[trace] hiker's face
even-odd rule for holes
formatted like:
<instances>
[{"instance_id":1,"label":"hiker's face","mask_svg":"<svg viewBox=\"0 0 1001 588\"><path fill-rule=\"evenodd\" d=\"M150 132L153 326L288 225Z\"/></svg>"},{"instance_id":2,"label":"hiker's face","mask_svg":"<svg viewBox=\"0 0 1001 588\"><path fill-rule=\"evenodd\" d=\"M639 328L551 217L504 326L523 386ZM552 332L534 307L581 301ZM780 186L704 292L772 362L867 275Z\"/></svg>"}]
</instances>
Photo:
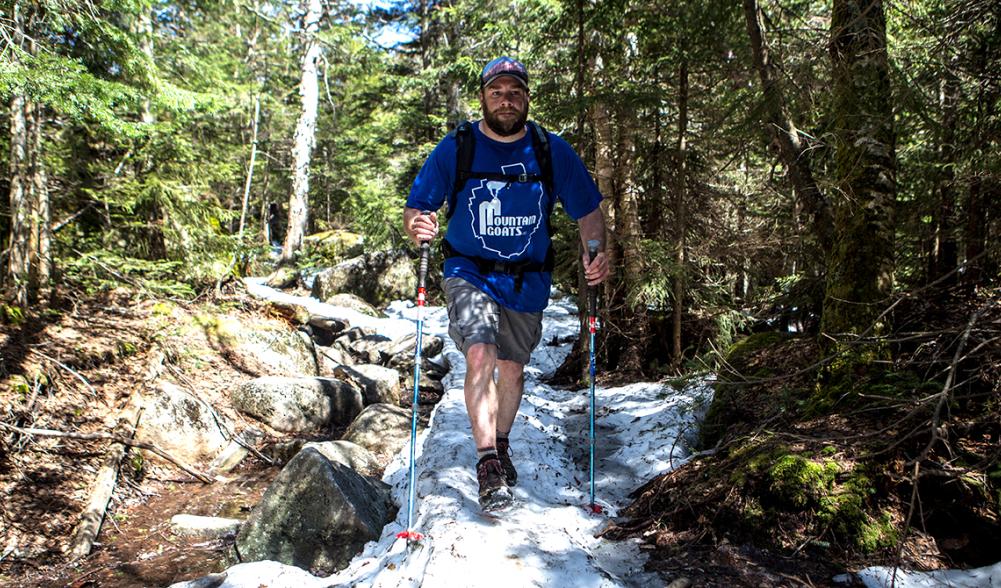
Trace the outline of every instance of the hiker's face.
<instances>
[{"instance_id":1,"label":"hiker's face","mask_svg":"<svg viewBox=\"0 0 1001 588\"><path fill-rule=\"evenodd\" d=\"M484 120L491 130L501 136L508 136L516 134L523 129L527 120L529 108L529 93L517 80L509 76L501 76L482 89L480 95L482 112Z\"/></svg>"}]
</instances>

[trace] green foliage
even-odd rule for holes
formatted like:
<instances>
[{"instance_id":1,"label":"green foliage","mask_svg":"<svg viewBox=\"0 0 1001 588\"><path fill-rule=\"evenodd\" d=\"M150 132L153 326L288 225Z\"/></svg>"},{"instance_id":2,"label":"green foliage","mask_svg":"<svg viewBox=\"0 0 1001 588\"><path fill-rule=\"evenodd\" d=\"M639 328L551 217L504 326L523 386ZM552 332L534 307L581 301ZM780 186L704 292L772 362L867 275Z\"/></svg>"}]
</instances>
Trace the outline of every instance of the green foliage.
<instances>
[{"instance_id":1,"label":"green foliage","mask_svg":"<svg viewBox=\"0 0 1001 588\"><path fill-rule=\"evenodd\" d=\"M183 261L159 261L120 256L110 251L95 250L77 257L64 260L63 270L68 281L81 288L89 295L111 290L123 285L134 287L150 296L159 297L189 298L195 294L192 285L184 280Z\"/></svg>"},{"instance_id":2,"label":"green foliage","mask_svg":"<svg viewBox=\"0 0 1001 588\"><path fill-rule=\"evenodd\" d=\"M0 302L0 318L5 324L20 325L24 320L24 313L22 308L4 303Z\"/></svg>"}]
</instances>

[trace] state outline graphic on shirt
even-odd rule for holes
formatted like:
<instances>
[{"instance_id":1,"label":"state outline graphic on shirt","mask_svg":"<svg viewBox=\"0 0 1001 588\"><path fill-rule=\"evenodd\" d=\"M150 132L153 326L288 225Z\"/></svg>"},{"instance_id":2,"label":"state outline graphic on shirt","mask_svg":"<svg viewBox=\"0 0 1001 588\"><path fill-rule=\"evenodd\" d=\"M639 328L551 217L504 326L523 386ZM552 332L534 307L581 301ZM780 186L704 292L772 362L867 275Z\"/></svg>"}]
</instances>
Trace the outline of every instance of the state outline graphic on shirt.
<instances>
[{"instance_id":1,"label":"state outline graphic on shirt","mask_svg":"<svg viewBox=\"0 0 1001 588\"><path fill-rule=\"evenodd\" d=\"M511 215L504 216L502 208L503 203L499 195L502 190L510 190L513 183L504 181L481 179L480 185L472 189L468 204L470 214L472 235L480 242L484 250L493 252L503 259L511 259L524 254L532 243L532 239L541 225L543 214L543 204L545 196L544 184L540 186L537 214L525 216ZM509 253L491 246L488 240L500 247L499 239L516 239L524 237L524 243L519 250ZM507 175L519 175L527 173L523 162L501 166L501 173ZM526 233L530 225L532 231ZM484 189L489 194L483 195ZM526 184L530 189L532 184Z\"/></svg>"}]
</instances>

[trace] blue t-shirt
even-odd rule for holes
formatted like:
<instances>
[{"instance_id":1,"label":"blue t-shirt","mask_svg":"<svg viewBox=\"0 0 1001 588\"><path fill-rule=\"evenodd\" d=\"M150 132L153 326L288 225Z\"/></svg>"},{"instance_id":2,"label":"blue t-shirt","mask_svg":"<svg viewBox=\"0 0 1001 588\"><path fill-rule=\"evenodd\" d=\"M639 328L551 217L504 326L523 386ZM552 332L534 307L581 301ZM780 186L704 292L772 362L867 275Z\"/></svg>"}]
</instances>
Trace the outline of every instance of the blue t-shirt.
<instances>
[{"instance_id":1,"label":"blue t-shirt","mask_svg":"<svg viewBox=\"0 0 1001 588\"><path fill-rule=\"evenodd\" d=\"M456 209L449 222L445 237L454 250L462 254L506 262L532 261L544 263L550 244L547 217L556 198L575 221L594 211L602 198L594 182L580 159L567 142L555 135L549 133L555 195L547 194L542 182L529 183L500 181L474 178L467 181L455 199ZM479 288L501 305L520 312L540 312L547 306L552 276L547 272L525 272L520 290L515 287L515 276L507 273L492 272L485 275L479 272L474 262L461 256L446 259L444 277L460 277ZM456 170L456 140L451 133L436 146L414 181L406 205L417 210L438 210L448 198L454 186ZM480 131L478 122L474 122L472 138L475 142L474 159L471 171L512 175L542 173L535 156L530 132L517 141L506 143L492 140Z\"/></svg>"}]
</instances>

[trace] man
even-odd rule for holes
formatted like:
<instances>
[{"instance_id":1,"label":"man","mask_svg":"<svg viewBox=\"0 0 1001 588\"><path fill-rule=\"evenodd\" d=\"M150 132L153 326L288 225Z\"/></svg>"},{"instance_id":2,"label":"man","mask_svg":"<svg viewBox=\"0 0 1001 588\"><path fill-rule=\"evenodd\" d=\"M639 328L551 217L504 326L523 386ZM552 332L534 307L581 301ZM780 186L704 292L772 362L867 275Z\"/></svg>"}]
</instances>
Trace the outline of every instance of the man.
<instances>
[{"instance_id":1,"label":"man","mask_svg":"<svg viewBox=\"0 0 1001 588\"><path fill-rule=\"evenodd\" d=\"M527 122L530 98L527 69L520 62L504 56L487 63L481 74L479 96L483 120L461 126L438 144L415 179L404 212L404 230L417 243L433 240L438 231L438 209L448 199L450 221L442 248L445 252L444 278L450 324L448 332L467 360L464 395L478 457L477 472L480 505L487 510L510 502L517 474L510 455L509 435L522 398L524 383L523 370L541 337L542 310L547 306L551 283L552 258L549 216L557 199L578 223L582 242L597 242L599 251L593 260L582 259L588 284L594 286L605 280L609 270L604 248L604 220L599 207L601 196L579 157L565 141ZM464 157L472 169L458 169Z\"/></svg>"}]
</instances>

